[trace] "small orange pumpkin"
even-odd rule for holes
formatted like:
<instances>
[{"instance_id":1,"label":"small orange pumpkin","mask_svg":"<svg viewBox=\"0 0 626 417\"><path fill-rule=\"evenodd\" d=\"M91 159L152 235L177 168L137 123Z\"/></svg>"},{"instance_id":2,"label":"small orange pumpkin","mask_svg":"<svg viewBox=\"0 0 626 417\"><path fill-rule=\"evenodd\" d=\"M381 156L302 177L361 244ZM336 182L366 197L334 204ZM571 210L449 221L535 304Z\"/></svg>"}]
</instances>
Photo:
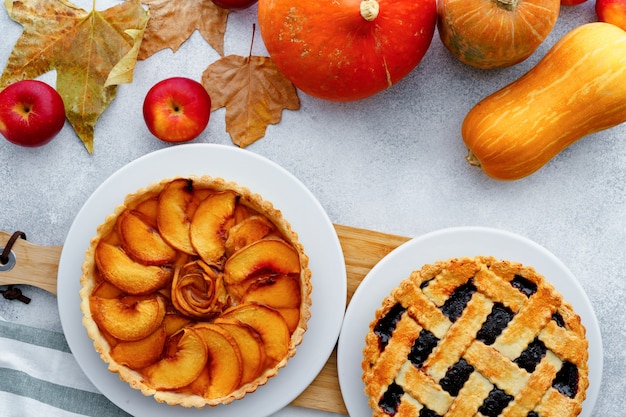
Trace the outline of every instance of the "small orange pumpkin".
<instances>
[{"instance_id":1,"label":"small orange pumpkin","mask_svg":"<svg viewBox=\"0 0 626 417\"><path fill-rule=\"evenodd\" d=\"M371 96L398 82L419 64L431 43L436 24L436 0L258 0L258 21L261 34L268 52L280 71L303 92L319 98L336 101L353 101Z\"/></svg>"},{"instance_id":2,"label":"small orange pumpkin","mask_svg":"<svg viewBox=\"0 0 626 417\"><path fill-rule=\"evenodd\" d=\"M437 26L442 42L454 56L466 64L483 69L508 67L527 59L545 39L554 27L560 10L560 0L438 0L438 21Z\"/></svg>"}]
</instances>

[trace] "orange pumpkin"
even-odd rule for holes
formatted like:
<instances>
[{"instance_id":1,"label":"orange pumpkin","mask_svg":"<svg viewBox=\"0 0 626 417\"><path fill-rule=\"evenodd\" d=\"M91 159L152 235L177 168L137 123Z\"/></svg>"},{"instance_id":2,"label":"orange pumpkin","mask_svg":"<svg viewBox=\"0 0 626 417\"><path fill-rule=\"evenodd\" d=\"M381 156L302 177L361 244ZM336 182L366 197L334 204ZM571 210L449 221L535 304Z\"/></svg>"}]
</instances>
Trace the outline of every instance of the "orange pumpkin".
<instances>
[{"instance_id":1,"label":"orange pumpkin","mask_svg":"<svg viewBox=\"0 0 626 417\"><path fill-rule=\"evenodd\" d=\"M545 39L554 27L560 10L560 0L438 0L438 29L442 42L455 57L466 64L483 69L508 67L527 59Z\"/></svg>"},{"instance_id":2,"label":"orange pumpkin","mask_svg":"<svg viewBox=\"0 0 626 417\"><path fill-rule=\"evenodd\" d=\"M258 0L258 21L261 34L268 52L280 71L303 92L319 98L336 101L353 101L371 96L397 83L419 64L431 43L436 24L436 0Z\"/></svg>"}]
</instances>

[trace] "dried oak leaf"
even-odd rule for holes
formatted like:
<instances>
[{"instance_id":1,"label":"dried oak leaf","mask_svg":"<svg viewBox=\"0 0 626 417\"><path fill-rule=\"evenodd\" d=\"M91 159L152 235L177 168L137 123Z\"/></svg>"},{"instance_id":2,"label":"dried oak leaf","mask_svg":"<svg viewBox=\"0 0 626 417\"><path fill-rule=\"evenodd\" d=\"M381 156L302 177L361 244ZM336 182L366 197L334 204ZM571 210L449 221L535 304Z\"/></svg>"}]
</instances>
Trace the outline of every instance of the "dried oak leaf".
<instances>
[{"instance_id":1,"label":"dried oak leaf","mask_svg":"<svg viewBox=\"0 0 626 417\"><path fill-rule=\"evenodd\" d=\"M148 6L150 14L150 19L146 28L138 59L143 60L163 49L169 48L176 52L179 48L193 33L197 29L206 41L222 56L224 55L224 38L229 10L218 7L211 0L142 0L142 3Z\"/></svg>"},{"instance_id":2,"label":"dried oak leaf","mask_svg":"<svg viewBox=\"0 0 626 417\"><path fill-rule=\"evenodd\" d=\"M202 83L209 93L212 101L212 111L222 107L226 107L226 129L229 133L234 144L243 148L263 137L269 124L276 124L281 120L282 109L297 110L301 106L295 86L280 72L270 57L230 55L219 59L207 67L202 76Z\"/></svg>"},{"instance_id":3,"label":"dried oak leaf","mask_svg":"<svg viewBox=\"0 0 626 417\"><path fill-rule=\"evenodd\" d=\"M132 75L148 15L138 0L129 0L103 11L86 11L65 0L33 0L15 1L5 0L5 6L11 19L23 25L23 32L14 46L0 81L0 88L22 79L36 77L52 70L57 70L56 88L64 100L67 118L89 153L93 152L94 128L97 120L114 98L118 84L132 82Z\"/></svg>"}]
</instances>

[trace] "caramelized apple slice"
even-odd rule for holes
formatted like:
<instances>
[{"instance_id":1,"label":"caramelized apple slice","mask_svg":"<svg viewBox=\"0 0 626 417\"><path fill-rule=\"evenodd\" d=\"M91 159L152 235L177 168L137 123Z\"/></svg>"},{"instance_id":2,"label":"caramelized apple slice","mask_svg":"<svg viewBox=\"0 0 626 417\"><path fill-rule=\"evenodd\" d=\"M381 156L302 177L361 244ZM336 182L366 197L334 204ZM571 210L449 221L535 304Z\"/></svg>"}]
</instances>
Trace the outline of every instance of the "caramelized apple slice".
<instances>
[{"instance_id":1,"label":"caramelized apple slice","mask_svg":"<svg viewBox=\"0 0 626 417\"><path fill-rule=\"evenodd\" d=\"M224 268L224 280L227 285L237 285L248 279L264 272L270 271L274 273L287 274L300 274L300 261L299 256L295 249L282 239L263 239L252 243L236 252L226 261Z\"/></svg>"},{"instance_id":2,"label":"caramelized apple slice","mask_svg":"<svg viewBox=\"0 0 626 417\"><path fill-rule=\"evenodd\" d=\"M235 390L240 384L243 372L241 352L234 338L226 331L220 327L213 324L206 323L202 323L193 327L203 339L207 347L208 357L207 367L209 370L210 382L203 396L208 399L214 399L226 396Z\"/></svg>"},{"instance_id":3,"label":"caramelized apple slice","mask_svg":"<svg viewBox=\"0 0 626 417\"><path fill-rule=\"evenodd\" d=\"M97 246L95 252L95 261L100 272L104 278L118 288L129 294L144 294L151 293L161 288L171 279L173 272L170 268L155 266L147 266L133 261L122 249L102 241Z\"/></svg>"},{"instance_id":4,"label":"caramelized apple slice","mask_svg":"<svg viewBox=\"0 0 626 417\"><path fill-rule=\"evenodd\" d=\"M225 252L225 243L228 232L234 222L233 217L236 201L236 194L231 191L224 191L212 194L203 200L198 206L192 218L189 231L191 243L198 254L207 264L220 264Z\"/></svg>"},{"instance_id":5,"label":"caramelized apple slice","mask_svg":"<svg viewBox=\"0 0 626 417\"><path fill-rule=\"evenodd\" d=\"M264 369L266 358L265 349L261 338L257 331L250 326L234 319L230 319L217 318L214 323L228 332L234 339L239 347L242 357L242 361L243 371L241 381L242 385L252 381L258 377Z\"/></svg>"},{"instance_id":6,"label":"caramelized apple slice","mask_svg":"<svg viewBox=\"0 0 626 417\"><path fill-rule=\"evenodd\" d=\"M154 332L145 338L135 341L121 342L112 347L110 352L111 356L116 362L134 369L138 369L143 368L158 361L163 351L166 339L166 332L164 326L160 326Z\"/></svg>"},{"instance_id":7,"label":"caramelized apple slice","mask_svg":"<svg viewBox=\"0 0 626 417\"><path fill-rule=\"evenodd\" d=\"M119 215L117 224L119 233L121 239L123 248L130 257L139 262L146 265L162 265L171 262L175 259L177 254L176 250L165 242L162 238L157 229L145 222L140 216L136 215L133 211L126 210Z\"/></svg>"},{"instance_id":8,"label":"caramelized apple slice","mask_svg":"<svg viewBox=\"0 0 626 417\"><path fill-rule=\"evenodd\" d=\"M234 319L250 326L258 332L263 342L266 353L268 366L273 366L285 358L289 351L290 335L288 327L281 314L271 308L253 303L247 303L245 304L240 304L229 309L221 316L226 319Z\"/></svg>"},{"instance_id":9,"label":"caramelized apple slice","mask_svg":"<svg viewBox=\"0 0 626 417\"><path fill-rule=\"evenodd\" d=\"M169 183L160 194L157 212L157 224L162 237L168 244L181 251L192 255L196 254L189 237L190 218L188 214L188 206L193 199L193 189L191 180L182 179L178 179Z\"/></svg>"},{"instance_id":10,"label":"caramelized apple slice","mask_svg":"<svg viewBox=\"0 0 626 417\"><path fill-rule=\"evenodd\" d=\"M232 227L229 231L225 244L225 249L228 257L240 249L255 241L262 239L275 229L274 225L266 218L260 215L254 215L246 218Z\"/></svg>"},{"instance_id":11,"label":"caramelized apple slice","mask_svg":"<svg viewBox=\"0 0 626 417\"><path fill-rule=\"evenodd\" d=\"M279 311L287 323L291 334L295 330L299 321L299 309L301 302L301 291L299 281L292 277L287 275L275 275L263 280L255 280L248 288L242 299L242 303L249 302L254 302L269 306Z\"/></svg>"},{"instance_id":12,"label":"caramelized apple slice","mask_svg":"<svg viewBox=\"0 0 626 417\"><path fill-rule=\"evenodd\" d=\"M115 298L119 298L124 295L123 291L118 288L108 281L104 280L96 285L91 295L97 297L110 299Z\"/></svg>"},{"instance_id":13,"label":"caramelized apple slice","mask_svg":"<svg viewBox=\"0 0 626 417\"><path fill-rule=\"evenodd\" d=\"M141 298L128 296L121 299L108 299L90 296L90 307L94 321L112 336L118 339L126 341L133 341L145 338L156 330L162 323L165 313L166 308L164 300L160 296L154 295Z\"/></svg>"},{"instance_id":14,"label":"caramelized apple slice","mask_svg":"<svg viewBox=\"0 0 626 417\"><path fill-rule=\"evenodd\" d=\"M188 385L198 377L207 364L207 348L201 336L194 330L190 328L181 329L182 334L180 338L176 337L171 338L171 344L175 343L175 346L166 347L166 356L157 362L143 369L143 374L149 384L156 389L162 389L167 390L180 388Z\"/></svg>"},{"instance_id":15,"label":"caramelized apple slice","mask_svg":"<svg viewBox=\"0 0 626 417\"><path fill-rule=\"evenodd\" d=\"M163 321L164 326L167 336L171 336L172 335L191 323L192 321L191 319L184 317L174 312L166 314Z\"/></svg>"}]
</instances>

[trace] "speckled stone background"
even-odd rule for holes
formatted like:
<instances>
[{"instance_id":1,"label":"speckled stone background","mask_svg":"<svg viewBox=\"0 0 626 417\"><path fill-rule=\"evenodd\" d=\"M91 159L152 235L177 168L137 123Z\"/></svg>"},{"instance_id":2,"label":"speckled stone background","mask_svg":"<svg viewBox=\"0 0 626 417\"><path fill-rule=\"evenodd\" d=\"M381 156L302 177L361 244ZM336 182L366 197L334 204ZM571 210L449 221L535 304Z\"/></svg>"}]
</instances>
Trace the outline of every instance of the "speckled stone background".
<instances>
[{"instance_id":1,"label":"speckled stone background","mask_svg":"<svg viewBox=\"0 0 626 417\"><path fill-rule=\"evenodd\" d=\"M547 248L565 263L580 282L595 309L603 339L604 363L602 386L593 416L623 417L623 397L626 392L626 335L624 301L626 290L626 124L590 136L566 149L538 173L517 182L498 182L465 163L466 150L460 136L460 126L467 111L483 97L514 80L531 68L557 39L576 26L596 20L593 0L588 0L580 6L562 8L555 30L533 55L524 62L507 69L487 71L470 68L451 57L436 34L422 63L400 83L371 98L354 103L331 103L300 94L301 110L284 112L280 124L268 127L266 137L247 148L278 163L299 178L317 197L334 223L412 237L450 226L489 226L524 235ZM115 171L142 155L167 146L150 135L141 116L142 99L153 83L170 76L185 76L199 80L204 69L219 56L196 32L175 54L167 50L137 64L133 84L120 86L116 100L102 115L96 127L94 155L89 155L67 122L60 136L46 147L25 150L0 139L0 231L25 230L31 242L43 245L62 245L76 213L94 190ZM61 331L55 296L27 286L22 290L34 300L28 305L0 300L0 317L8 321ZM226 54L247 55L256 11L255 7L230 14L225 46ZM0 8L0 64L3 68L22 28ZM195 142L231 144L224 122L223 108L214 112L208 128ZM330 414L289 407L276 416L325 416ZM265 56L266 52L258 32L252 53ZM54 86L54 72L40 77ZM99 1L98 8L107 8L113 2ZM78 1L81 6L89 8L92 1Z\"/></svg>"}]
</instances>

